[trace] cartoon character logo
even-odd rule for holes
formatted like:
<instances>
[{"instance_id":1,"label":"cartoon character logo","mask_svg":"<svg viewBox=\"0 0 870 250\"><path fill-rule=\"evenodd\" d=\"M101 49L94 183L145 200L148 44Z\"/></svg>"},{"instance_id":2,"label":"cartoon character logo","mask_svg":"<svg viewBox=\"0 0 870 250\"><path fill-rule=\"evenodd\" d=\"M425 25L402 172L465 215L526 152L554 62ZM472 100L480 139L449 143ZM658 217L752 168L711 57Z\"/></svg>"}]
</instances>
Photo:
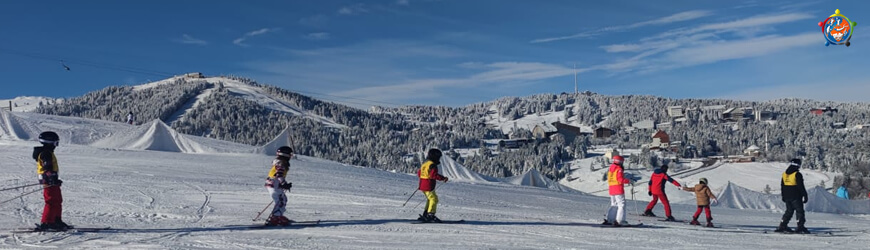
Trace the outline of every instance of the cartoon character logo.
<instances>
[{"instance_id":1,"label":"cartoon character logo","mask_svg":"<svg viewBox=\"0 0 870 250\"><path fill-rule=\"evenodd\" d=\"M825 47L832 44L837 45L843 45L850 46L850 40L857 22L852 22L845 16L841 14L839 9L837 9L834 14L818 24L822 29L823 34L826 39Z\"/></svg>"}]
</instances>

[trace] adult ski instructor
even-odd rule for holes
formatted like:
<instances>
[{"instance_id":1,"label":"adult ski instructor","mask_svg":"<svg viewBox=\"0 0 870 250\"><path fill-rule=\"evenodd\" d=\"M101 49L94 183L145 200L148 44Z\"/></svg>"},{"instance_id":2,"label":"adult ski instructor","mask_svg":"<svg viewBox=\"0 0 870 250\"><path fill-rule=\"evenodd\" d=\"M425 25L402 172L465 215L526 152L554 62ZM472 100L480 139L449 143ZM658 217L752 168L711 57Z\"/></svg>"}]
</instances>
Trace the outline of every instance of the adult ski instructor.
<instances>
[{"instance_id":1,"label":"adult ski instructor","mask_svg":"<svg viewBox=\"0 0 870 250\"><path fill-rule=\"evenodd\" d=\"M795 233L807 234L810 233L804 225L806 221L805 217L804 204L808 202L808 196L804 184L803 176L799 171L802 163L800 159L792 159L787 169L782 175L781 183L782 199L786 204L786 210L778 227L774 232ZM796 214L797 220L797 229L793 230L787 226L793 214Z\"/></svg>"}]
</instances>

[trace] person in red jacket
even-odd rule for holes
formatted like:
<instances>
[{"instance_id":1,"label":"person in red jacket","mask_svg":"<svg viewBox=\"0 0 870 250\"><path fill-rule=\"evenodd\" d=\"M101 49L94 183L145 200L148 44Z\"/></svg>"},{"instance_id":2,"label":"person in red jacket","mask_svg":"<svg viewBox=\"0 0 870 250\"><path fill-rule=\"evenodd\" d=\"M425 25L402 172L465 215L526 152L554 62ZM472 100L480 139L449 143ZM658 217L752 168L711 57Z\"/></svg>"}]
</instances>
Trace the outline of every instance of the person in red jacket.
<instances>
[{"instance_id":1,"label":"person in red jacket","mask_svg":"<svg viewBox=\"0 0 870 250\"><path fill-rule=\"evenodd\" d=\"M624 177L623 168L624 157L617 155L612 157L612 163L609 168L607 176L609 189L609 194L611 198L611 206L608 211L608 219L605 219L604 224L611 224L614 226L619 226L622 224L627 224L625 217L625 197L624 184L631 184L631 180ZM614 214L615 209L615 216L610 216ZM612 218L612 221L607 220Z\"/></svg>"},{"instance_id":2,"label":"person in red jacket","mask_svg":"<svg viewBox=\"0 0 870 250\"><path fill-rule=\"evenodd\" d=\"M668 181L673 184L678 188L682 188L681 184L672 178L667 174L668 166L664 165L657 169L656 169L650 178L648 194L653 197L651 201L646 208L645 212L641 215L656 217L652 210L660 199L664 207L666 217L665 221L676 221L672 215L669 202L665 190L665 185Z\"/></svg>"},{"instance_id":3,"label":"person in red jacket","mask_svg":"<svg viewBox=\"0 0 870 250\"><path fill-rule=\"evenodd\" d=\"M417 174L419 178L419 190L423 192L427 199L426 206L424 206L424 213L417 219L424 222L434 222L439 223L442 221L437 217L435 216L438 199L436 192L435 194L436 181L442 181L447 182L448 178L438 173L438 167L442 153L440 150L434 148L429 150L426 157L427 161L423 163Z\"/></svg>"}]
</instances>

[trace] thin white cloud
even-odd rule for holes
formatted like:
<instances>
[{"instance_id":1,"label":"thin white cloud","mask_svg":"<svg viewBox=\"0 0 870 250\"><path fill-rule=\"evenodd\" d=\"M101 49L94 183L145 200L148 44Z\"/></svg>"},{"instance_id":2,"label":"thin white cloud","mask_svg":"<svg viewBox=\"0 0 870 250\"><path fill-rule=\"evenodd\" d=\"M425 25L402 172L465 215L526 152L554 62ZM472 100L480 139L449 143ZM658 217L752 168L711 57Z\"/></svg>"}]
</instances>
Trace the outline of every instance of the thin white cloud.
<instances>
[{"instance_id":1,"label":"thin white cloud","mask_svg":"<svg viewBox=\"0 0 870 250\"><path fill-rule=\"evenodd\" d=\"M207 45L208 43L207 41L199 39L197 39L187 34L183 34L181 38L175 39L173 39L173 41L184 44L203 45Z\"/></svg>"},{"instance_id":2,"label":"thin white cloud","mask_svg":"<svg viewBox=\"0 0 870 250\"><path fill-rule=\"evenodd\" d=\"M397 5L408 6L410 5L410 1L408 0L397 0L396 3Z\"/></svg>"},{"instance_id":3,"label":"thin white cloud","mask_svg":"<svg viewBox=\"0 0 870 250\"><path fill-rule=\"evenodd\" d=\"M427 93L429 98L437 97L438 93L443 93L446 89L458 87L470 87L488 84L494 84L516 82L527 82L547 79L574 74L574 69L559 65L531 62L497 62L481 66L477 63L471 63L475 68L479 67L482 71L464 78L420 79L411 80L398 84L364 87L336 93L338 95L344 95L376 100L386 100L398 102L413 101L420 98L420 93Z\"/></svg>"},{"instance_id":4,"label":"thin white cloud","mask_svg":"<svg viewBox=\"0 0 870 250\"><path fill-rule=\"evenodd\" d=\"M591 68L611 72L629 72L646 73L713 63L724 61L762 56L794 48L813 45L818 41L818 33L806 33L790 35L777 35L757 36L758 33L774 31L773 27L779 24L805 20L811 18L810 15L799 13L788 13L784 14L762 15L732 21L706 24L670 30L654 36L640 39L637 43L615 44L600 47L608 53L634 53L635 55L628 58L620 58L614 62L602 64ZM730 34L737 37L729 39L723 38L722 34Z\"/></svg>"},{"instance_id":5,"label":"thin white cloud","mask_svg":"<svg viewBox=\"0 0 870 250\"><path fill-rule=\"evenodd\" d=\"M353 4L355 5L345 6L343 7L338 10L338 14L345 15L353 15L365 13L369 12L370 11L366 8L364 4Z\"/></svg>"},{"instance_id":6,"label":"thin white cloud","mask_svg":"<svg viewBox=\"0 0 870 250\"><path fill-rule=\"evenodd\" d=\"M327 40L331 38L331 36L329 33L323 32L320 32L316 33L310 33L303 36L303 38L310 40Z\"/></svg>"},{"instance_id":7,"label":"thin white cloud","mask_svg":"<svg viewBox=\"0 0 870 250\"><path fill-rule=\"evenodd\" d=\"M234 44L245 47L250 46L244 43L247 39L248 39L252 37L265 34L271 32L277 31L279 29L277 28L263 28L257 30L251 31L238 38L234 40L233 41L233 45Z\"/></svg>"},{"instance_id":8,"label":"thin white cloud","mask_svg":"<svg viewBox=\"0 0 870 250\"><path fill-rule=\"evenodd\" d=\"M584 38L597 36L607 32L615 32L624 31L652 25L660 25L692 20L703 17L709 16L711 12L703 10L693 10L678 13L668 16L646 21L644 21L627 25L604 27L593 31L583 32L571 35L555 37L534 39L530 43L540 43L551 42L570 39Z\"/></svg>"}]
</instances>

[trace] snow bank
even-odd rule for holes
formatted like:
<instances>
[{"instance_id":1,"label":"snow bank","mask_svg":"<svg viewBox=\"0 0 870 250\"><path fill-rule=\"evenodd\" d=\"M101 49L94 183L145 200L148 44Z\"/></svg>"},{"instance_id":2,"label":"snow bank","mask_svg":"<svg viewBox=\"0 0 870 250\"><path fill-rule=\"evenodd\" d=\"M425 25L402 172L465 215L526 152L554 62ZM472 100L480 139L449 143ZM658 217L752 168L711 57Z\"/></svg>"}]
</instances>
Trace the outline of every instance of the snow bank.
<instances>
[{"instance_id":1,"label":"snow bank","mask_svg":"<svg viewBox=\"0 0 870 250\"><path fill-rule=\"evenodd\" d=\"M287 127L277 136L272 140L264 145L259 147L255 149L255 154L264 154L270 156L274 156L278 148L282 146L289 146L293 147L290 141L290 136L289 127Z\"/></svg>"},{"instance_id":2,"label":"snow bank","mask_svg":"<svg viewBox=\"0 0 870 250\"><path fill-rule=\"evenodd\" d=\"M561 191L568 191L569 189L554 181L544 176L538 171L533 168L521 175L509 177L502 179L502 181L508 183L516 185L527 186L539 187L544 188Z\"/></svg>"},{"instance_id":3,"label":"snow bank","mask_svg":"<svg viewBox=\"0 0 870 250\"><path fill-rule=\"evenodd\" d=\"M92 146L117 149L144 150L186 153L231 153L252 152L251 146L199 137L180 134L157 118L149 123L134 127L126 131L121 132L96 142Z\"/></svg>"},{"instance_id":4,"label":"snow bank","mask_svg":"<svg viewBox=\"0 0 870 250\"><path fill-rule=\"evenodd\" d=\"M785 204L782 200L780 194L766 194L748 189L729 182L728 184L719 195L719 206L730 208L783 211L786 209ZM843 214L870 214L870 201L866 200L847 200L839 198L828 192L822 187L817 186L808 190L808 201L805 205L805 210L811 212Z\"/></svg>"},{"instance_id":5,"label":"snow bank","mask_svg":"<svg viewBox=\"0 0 870 250\"><path fill-rule=\"evenodd\" d=\"M439 172L443 175L447 177L452 181L479 182L493 182L497 181L496 179L488 176L483 175L468 169L451 158L449 157L441 157L441 165L439 168Z\"/></svg>"}]
</instances>

